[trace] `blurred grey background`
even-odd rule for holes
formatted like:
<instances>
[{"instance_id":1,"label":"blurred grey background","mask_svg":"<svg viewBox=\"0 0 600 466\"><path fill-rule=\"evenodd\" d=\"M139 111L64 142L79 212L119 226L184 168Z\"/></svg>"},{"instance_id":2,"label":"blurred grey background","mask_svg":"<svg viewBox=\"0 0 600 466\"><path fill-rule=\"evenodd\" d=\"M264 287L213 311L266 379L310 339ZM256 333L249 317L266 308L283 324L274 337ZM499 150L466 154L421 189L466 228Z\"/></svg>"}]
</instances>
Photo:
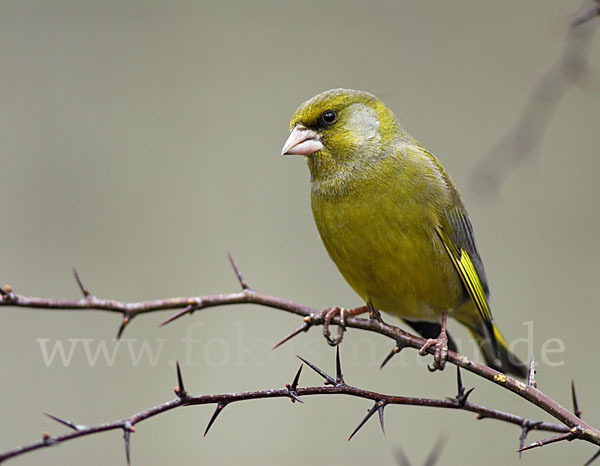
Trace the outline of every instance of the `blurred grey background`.
<instances>
[{"instance_id":1,"label":"blurred grey background","mask_svg":"<svg viewBox=\"0 0 600 466\"><path fill-rule=\"evenodd\" d=\"M235 291L239 288L225 256L231 250L251 284L261 291L319 307L361 305L327 257L310 213L308 171L302 158L279 156L291 115L300 103L328 87L349 87L375 92L392 108L409 131L439 157L463 193L492 286L494 317L509 340L532 337L531 348L522 340L515 350L525 359L532 350L538 362L538 385L557 401L570 406L569 384L575 378L585 420L600 426L596 345L599 317L596 291L600 280L598 152L600 37L594 39L588 60L593 69L567 91L558 103L538 149L507 176L495 197L470 189L473 168L516 120L541 76L560 55L569 21L582 3L567 0L493 1L261 1L257 2L4 0L0 2L0 279L22 294L49 297L79 297L70 269L76 266L90 289L98 296L130 301ZM282 387L293 379L299 354L332 371L335 355L316 328L272 353L273 342L300 324L299 318L266 308L241 306L210 309L158 329L167 312L135 318L118 347L113 341L121 317L101 312L56 312L0 308L0 451L66 430L43 416L45 411L81 423L97 423L123 417L172 398L176 381L173 360L181 360L188 391L200 394ZM133 465L198 464L396 464L395 451L401 447L414 464L421 464L440 435L448 439L439 464L517 464L519 428L465 413L408 407L388 407L385 437L372 419L349 444L346 440L371 403L345 397L311 397L302 406L285 400L257 401L229 406L204 439L202 433L214 407L178 409L138 425L132 439ZM381 372L377 366L393 345L380 336L349 330L341 350L347 382L386 393L441 397L455 394L455 371L429 374L415 351L401 354ZM122 434L115 431L74 441L12 460L11 465L125 464ZM465 374L465 385L476 386L472 401L546 421L548 415L494 386ZM582 463L596 451L591 445L575 442L524 453L523 464ZM58 352L50 365L43 359L58 345L73 351L69 364L62 363ZM451 325L464 352L479 359L463 329ZM321 384L317 376L305 371L301 385ZM112 362L98 352L104 343Z\"/></svg>"}]
</instances>

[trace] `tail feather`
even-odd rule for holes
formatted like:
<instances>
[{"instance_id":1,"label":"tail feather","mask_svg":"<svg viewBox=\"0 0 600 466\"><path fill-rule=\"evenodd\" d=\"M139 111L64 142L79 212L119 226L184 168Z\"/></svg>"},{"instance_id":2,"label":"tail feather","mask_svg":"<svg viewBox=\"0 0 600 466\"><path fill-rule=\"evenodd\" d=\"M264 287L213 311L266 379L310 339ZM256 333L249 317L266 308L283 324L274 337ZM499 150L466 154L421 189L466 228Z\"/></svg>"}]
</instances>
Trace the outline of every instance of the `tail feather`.
<instances>
[{"instance_id":1,"label":"tail feather","mask_svg":"<svg viewBox=\"0 0 600 466\"><path fill-rule=\"evenodd\" d=\"M494 340L488 335L487 329L483 326L480 332L469 327L469 331L477 342L486 362L487 365L501 372L507 373L524 379L527 375L527 368L512 351L511 353L507 342L494 323L493 328L494 336ZM495 338L495 346L493 343Z\"/></svg>"}]
</instances>

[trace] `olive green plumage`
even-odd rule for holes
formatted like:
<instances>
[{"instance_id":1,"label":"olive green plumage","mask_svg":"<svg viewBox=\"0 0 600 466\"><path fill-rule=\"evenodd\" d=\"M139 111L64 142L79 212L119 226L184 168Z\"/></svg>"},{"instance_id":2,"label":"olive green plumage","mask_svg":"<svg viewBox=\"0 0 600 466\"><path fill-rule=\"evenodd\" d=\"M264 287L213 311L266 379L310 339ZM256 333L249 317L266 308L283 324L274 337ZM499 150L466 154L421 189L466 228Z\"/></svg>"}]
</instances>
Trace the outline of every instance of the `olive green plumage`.
<instances>
[{"instance_id":1,"label":"olive green plumage","mask_svg":"<svg viewBox=\"0 0 600 466\"><path fill-rule=\"evenodd\" d=\"M525 374L524 366L509 351L506 343L493 323L487 303L488 289L484 268L476 248L469 218L456 187L437 159L404 130L392 112L371 93L335 88L317 95L300 106L290 124L292 132L283 152L305 155L311 174L311 205L318 231L329 254L346 280L362 299L376 308L410 321L439 322L444 311L468 327L481 346L487 363L501 370L520 376Z\"/></svg>"}]
</instances>

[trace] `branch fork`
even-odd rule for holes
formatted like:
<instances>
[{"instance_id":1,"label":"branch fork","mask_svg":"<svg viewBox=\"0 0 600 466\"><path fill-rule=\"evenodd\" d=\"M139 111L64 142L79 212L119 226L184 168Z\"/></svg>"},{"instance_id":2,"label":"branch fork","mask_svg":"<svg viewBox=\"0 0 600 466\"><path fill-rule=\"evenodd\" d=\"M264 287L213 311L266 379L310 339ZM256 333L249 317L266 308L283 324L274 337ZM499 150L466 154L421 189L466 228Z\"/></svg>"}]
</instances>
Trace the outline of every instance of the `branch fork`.
<instances>
[{"instance_id":1,"label":"branch fork","mask_svg":"<svg viewBox=\"0 0 600 466\"><path fill-rule=\"evenodd\" d=\"M449 350L447 362L457 366L457 395L443 400L387 395L350 386L345 381L341 366L339 345L336 345L336 377L331 376L306 359L298 356L302 363L291 384L287 384L284 389L267 390L229 394L192 396L185 389L180 367L177 363L177 384L175 391L177 398L118 421L92 426L78 424L47 414L50 418L70 429L69 433L57 436L43 435L42 440L0 454L0 462L33 450L61 443L68 440L108 430L123 429L127 462L130 463L130 440L136 424L148 418L178 407L202 404L217 404L203 435L206 435L223 409L233 402L262 398L287 398L294 402L304 403L304 397L311 395L335 395L344 394L371 400L373 404L347 439L351 440L367 421L377 412L384 433L384 408L390 404L412 405L464 410L475 413L479 419L490 418L520 426L519 452L566 440L580 439L600 446L600 432L582 421L573 383L571 387L574 411L569 411L540 391L535 381L534 360L531 361L528 381L524 383ZM300 316L303 324L274 345L277 347L314 326L325 324L326 317L323 311L284 299L257 292L248 285L235 261L229 256L242 290L237 293L197 296L188 298L175 298L135 303L127 303L96 298L83 283L78 273L74 271L75 278L84 299L64 300L27 297L15 293L9 285L0 288L0 306L63 310L67 311L89 309L120 313L123 317L118 337L136 315L175 309L180 310L162 323L171 322L186 314L206 308L236 304L256 304L277 309ZM468 400L474 388L466 390L462 381L461 368L511 391L547 412L563 424L554 424L525 418L478 405ZM334 315L327 319L329 323L376 333L392 339L396 344L383 362L381 368L405 347L420 349L426 341L375 318L365 319L350 315ZM324 378L325 386L303 388L298 385L304 364ZM550 431L558 435L524 446L526 436L531 430ZM600 455L600 450L588 461L588 465Z\"/></svg>"}]
</instances>

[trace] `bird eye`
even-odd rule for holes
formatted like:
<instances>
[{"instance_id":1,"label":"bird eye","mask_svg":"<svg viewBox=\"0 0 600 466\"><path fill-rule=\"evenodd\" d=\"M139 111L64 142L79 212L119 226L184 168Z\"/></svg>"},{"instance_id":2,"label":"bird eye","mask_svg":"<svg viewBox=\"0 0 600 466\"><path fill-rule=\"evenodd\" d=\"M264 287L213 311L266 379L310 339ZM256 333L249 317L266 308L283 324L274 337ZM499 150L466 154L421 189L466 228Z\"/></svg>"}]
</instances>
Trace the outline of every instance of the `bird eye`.
<instances>
[{"instance_id":1,"label":"bird eye","mask_svg":"<svg viewBox=\"0 0 600 466\"><path fill-rule=\"evenodd\" d=\"M319 124L320 122L322 126L328 126L332 124L336 121L337 117L337 113L335 111L331 110L326 110L328 111L323 112L319 118Z\"/></svg>"}]
</instances>

